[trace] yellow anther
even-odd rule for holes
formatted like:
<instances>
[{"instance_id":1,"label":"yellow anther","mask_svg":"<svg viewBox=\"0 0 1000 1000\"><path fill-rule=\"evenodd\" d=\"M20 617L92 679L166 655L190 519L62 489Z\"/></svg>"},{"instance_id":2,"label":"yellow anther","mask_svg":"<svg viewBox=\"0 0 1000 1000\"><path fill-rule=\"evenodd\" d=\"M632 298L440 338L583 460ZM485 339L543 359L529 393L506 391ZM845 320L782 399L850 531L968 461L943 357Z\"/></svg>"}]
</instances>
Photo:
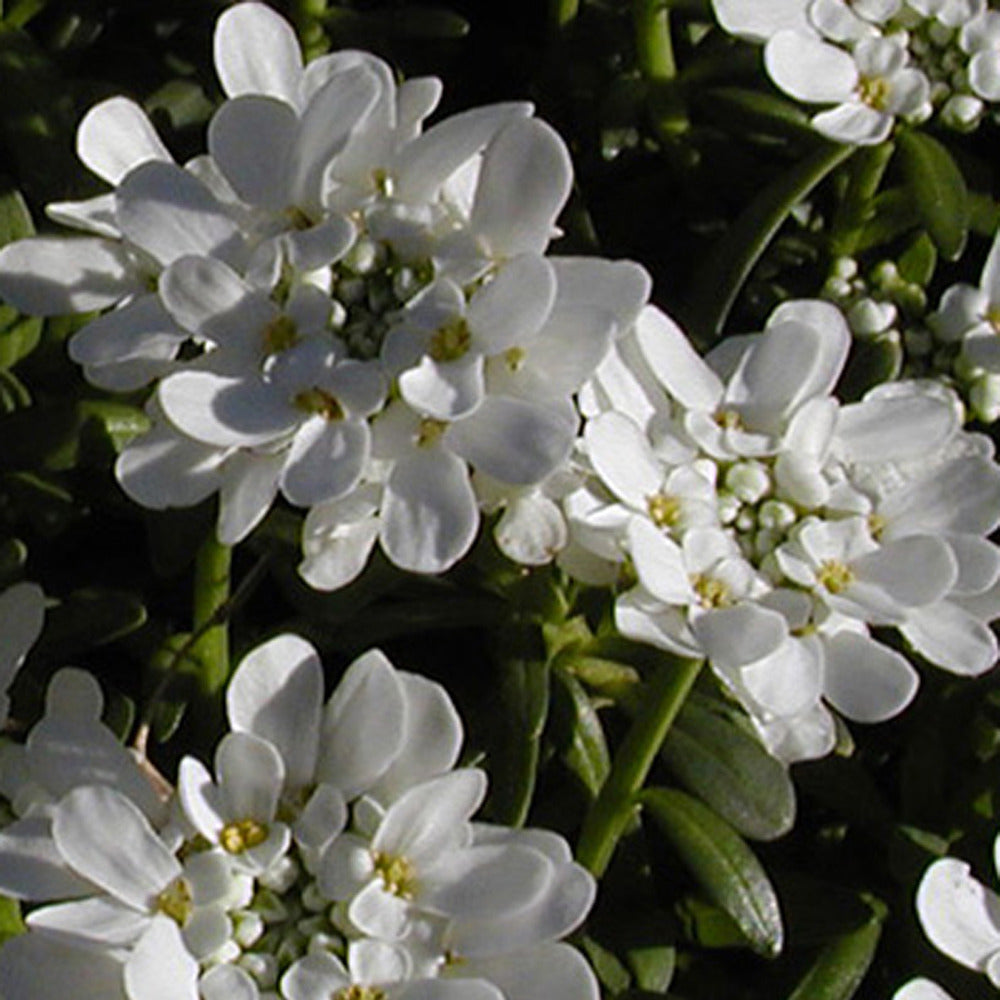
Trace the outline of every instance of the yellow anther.
<instances>
[{"instance_id":1,"label":"yellow anther","mask_svg":"<svg viewBox=\"0 0 1000 1000\"><path fill-rule=\"evenodd\" d=\"M654 524L661 528L671 528L677 525L681 515L682 507L681 502L677 497L663 493L655 493L647 497L647 510Z\"/></svg>"},{"instance_id":2,"label":"yellow anther","mask_svg":"<svg viewBox=\"0 0 1000 1000\"><path fill-rule=\"evenodd\" d=\"M329 421L336 421L344 418L345 413L341 405L334 396L322 389L316 387L301 391L294 396L293 401L296 407L309 413L317 414Z\"/></svg>"},{"instance_id":3,"label":"yellow anther","mask_svg":"<svg viewBox=\"0 0 1000 1000\"><path fill-rule=\"evenodd\" d=\"M854 582L855 576L852 570L844 563L835 559L830 559L822 563L817 574L817 581L831 594L839 594Z\"/></svg>"},{"instance_id":4,"label":"yellow anther","mask_svg":"<svg viewBox=\"0 0 1000 1000\"><path fill-rule=\"evenodd\" d=\"M719 608L729 606L732 602L730 591L725 582L707 574L694 574L689 578L702 606L708 608Z\"/></svg>"},{"instance_id":5,"label":"yellow anther","mask_svg":"<svg viewBox=\"0 0 1000 1000\"><path fill-rule=\"evenodd\" d=\"M518 372L523 366L526 359L526 353L524 349L519 347L512 347L503 354L504 361L508 369L513 373Z\"/></svg>"},{"instance_id":6,"label":"yellow anther","mask_svg":"<svg viewBox=\"0 0 1000 1000\"><path fill-rule=\"evenodd\" d=\"M193 910L192 892L189 885L183 878L178 877L159 893L155 901L155 910L171 918L181 927L185 926Z\"/></svg>"},{"instance_id":7,"label":"yellow anther","mask_svg":"<svg viewBox=\"0 0 1000 1000\"><path fill-rule=\"evenodd\" d=\"M430 418L424 418L420 421L416 444L419 447L429 447L438 441L449 425L447 422Z\"/></svg>"},{"instance_id":8,"label":"yellow anther","mask_svg":"<svg viewBox=\"0 0 1000 1000\"><path fill-rule=\"evenodd\" d=\"M868 77L862 76L857 86L857 94L862 103L877 111L885 111L890 95L890 87L888 81L881 77Z\"/></svg>"},{"instance_id":9,"label":"yellow anther","mask_svg":"<svg viewBox=\"0 0 1000 1000\"><path fill-rule=\"evenodd\" d=\"M391 197L394 187L392 177L383 168L376 168L371 172L372 183L375 190L380 194L386 197Z\"/></svg>"},{"instance_id":10,"label":"yellow anther","mask_svg":"<svg viewBox=\"0 0 1000 1000\"><path fill-rule=\"evenodd\" d=\"M867 517L867 522L870 533L875 540L879 540L880 537L887 525L887 521L882 515L873 512Z\"/></svg>"},{"instance_id":11,"label":"yellow anther","mask_svg":"<svg viewBox=\"0 0 1000 1000\"><path fill-rule=\"evenodd\" d=\"M373 853L374 868L377 874L381 877L385 890L403 899L412 899L416 888L416 877L412 864L404 857L377 851Z\"/></svg>"},{"instance_id":12,"label":"yellow anther","mask_svg":"<svg viewBox=\"0 0 1000 1000\"><path fill-rule=\"evenodd\" d=\"M227 852L231 854L240 854L266 841L269 835L268 826L250 818L232 822L224 826L219 835L220 846Z\"/></svg>"},{"instance_id":13,"label":"yellow anther","mask_svg":"<svg viewBox=\"0 0 1000 1000\"><path fill-rule=\"evenodd\" d=\"M742 429L744 425L740 415L736 410L719 410L714 416L715 421L722 429Z\"/></svg>"},{"instance_id":14,"label":"yellow anther","mask_svg":"<svg viewBox=\"0 0 1000 1000\"><path fill-rule=\"evenodd\" d=\"M471 345L471 334L464 318L458 318L438 329L431 339L429 353L432 359L439 362L457 360L467 353Z\"/></svg>"},{"instance_id":15,"label":"yellow anther","mask_svg":"<svg viewBox=\"0 0 1000 1000\"><path fill-rule=\"evenodd\" d=\"M290 348L298 342L298 334L295 321L283 313L265 326L263 333L264 350L266 354L277 354Z\"/></svg>"},{"instance_id":16,"label":"yellow anther","mask_svg":"<svg viewBox=\"0 0 1000 1000\"><path fill-rule=\"evenodd\" d=\"M1000 335L1000 305L993 305L992 303L983 315L985 322L990 326L994 333Z\"/></svg>"},{"instance_id":17,"label":"yellow anther","mask_svg":"<svg viewBox=\"0 0 1000 1000\"><path fill-rule=\"evenodd\" d=\"M291 206L285 210L285 214L292 228L301 231L311 228L314 224L312 220L306 212L297 206Z\"/></svg>"}]
</instances>

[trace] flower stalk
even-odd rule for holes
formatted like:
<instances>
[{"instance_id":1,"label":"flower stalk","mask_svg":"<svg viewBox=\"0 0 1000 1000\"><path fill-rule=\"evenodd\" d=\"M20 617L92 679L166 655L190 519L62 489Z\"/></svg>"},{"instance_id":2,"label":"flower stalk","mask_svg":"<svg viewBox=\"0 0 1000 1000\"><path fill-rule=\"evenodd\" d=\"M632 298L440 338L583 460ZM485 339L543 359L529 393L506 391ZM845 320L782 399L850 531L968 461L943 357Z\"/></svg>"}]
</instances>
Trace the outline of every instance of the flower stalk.
<instances>
[{"instance_id":1,"label":"flower stalk","mask_svg":"<svg viewBox=\"0 0 1000 1000\"><path fill-rule=\"evenodd\" d=\"M704 661L666 658L648 683L642 697L642 706L613 761L611 770L585 820L576 852L577 860L599 878L607 868L620 838L626 830L634 814L636 794L642 789L649 771L664 740L699 675Z\"/></svg>"},{"instance_id":2,"label":"flower stalk","mask_svg":"<svg viewBox=\"0 0 1000 1000\"><path fill-rule=\"evenodd\" d=\"M213 530L202 544L196 555L195 564L193 603L193 633L201 633L193 649L194 656L203 666L200 677L201 690L208 698L221 691L229 677L229 652L228 621L221 611L227 604L230 594L231 562L232 548L219 542Z\"/></svg>"}]
</instances>

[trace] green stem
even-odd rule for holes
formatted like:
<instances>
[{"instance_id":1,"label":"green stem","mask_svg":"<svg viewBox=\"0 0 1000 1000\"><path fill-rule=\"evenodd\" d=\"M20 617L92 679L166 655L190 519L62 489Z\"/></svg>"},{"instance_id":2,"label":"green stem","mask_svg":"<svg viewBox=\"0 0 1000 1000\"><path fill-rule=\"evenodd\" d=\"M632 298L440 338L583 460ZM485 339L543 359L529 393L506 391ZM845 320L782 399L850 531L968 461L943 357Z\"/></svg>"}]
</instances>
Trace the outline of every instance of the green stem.
<instances>
[{"instance_id":1,"label":"green stem","mask_svg":"<svg viewBox=\"0 0 1000 1000\"><path fill-rule=\"evenodd\" d=\"M647 80L664 82L674 80L677 72L670 32L669 11L666 0L633 0L633 20L635 32L637 61L640 71Z\"/></svg>"},{"instance_id":2,"label":"green stem","mask_svg":"<svg viewBox=\"0 0 1000 1000\"><path fill-rule=\"evenodd\" d=\"M585 819L576 853L577 860L599 878L606 870L619 840L633 818L635 807L634 798L642 787L664 740L697 678L703 664L702 660L678 660L671 658L665 660L647 684L642 694L642 704L623 742L614 758L610 772Z\"/></svg>"},{"instance_id":3,"label":"green stem","mask_svg":"<svg viewBox=\"0 0 1000 1000\"><path fill-rule=\"evenodd\" d=\"M199 548L195 561L193 612L193 633L202 632L193 649L194 656L204 665L200 680L201 691L208 696L214 696L223 688L229 676L229 655L228 624L224 617L219 619L220 612L227 604L230 595L231 549L218 541L213 530Z\"/></svg>"}]
</instances>

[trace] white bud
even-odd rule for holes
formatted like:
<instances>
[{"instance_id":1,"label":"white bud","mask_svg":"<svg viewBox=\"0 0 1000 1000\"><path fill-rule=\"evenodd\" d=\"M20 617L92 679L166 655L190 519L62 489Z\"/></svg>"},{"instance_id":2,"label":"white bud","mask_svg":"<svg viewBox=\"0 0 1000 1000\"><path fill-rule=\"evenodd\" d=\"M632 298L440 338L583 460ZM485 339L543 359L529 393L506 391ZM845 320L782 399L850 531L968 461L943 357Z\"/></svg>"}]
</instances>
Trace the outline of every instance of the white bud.
<instances>
[{"instance_id":1,"label":"white bud","mask_svg":"<svg viewBox=\"0 0 1000 1000\"><path fill-rule=\"evenodd\" d=\"M302 893L301 899L304 907L308 910L314 912L319 912L323 911L329 902L320 891L316 882L312 881L306 887Z\"/></svg>"},{"instance_id":2,"label":"white bud","mask_svg":"<svg viewBox=\"0 0 1000 1000\"><path fill-rule=\"evenodd\" d=\"M862 336L877 334L889 328L897 318L897 308L890 302L879 302L870 298L865 298L857 302L848 310L847 315L848 322L853 332Z\"/></svg>"},{"instance_id":3,"label":"white bud","mask_svg":"<svg viewBox=\"0 0 1000 1000\"><path fill-rule=\"evenodd\" d=\"M933 350L933 339L930 331L922 327L913 327L906 330L904 334L904 342L908 353L913 356L924 357Z\"/></svg>"},{"instance_id":4,"label":"white bud","mask_svg":"<svg viewBox=\"0 0 1000 1000\"><path fill-rule=\"evenodd\" d=\"M343 939L337 935L324 932L311 935L307 948L308 953L333 953L342 952L344 945Z\"/></svg>"},{"instance_id":5,"label":"white bud","mask_svg":"<svg viewBox=\"0 0 1000 1000\"><path fill-rule=\"evenodd\" d=\"M755 554L758 558L766 556L772 552L782 539L780 533L768 530L763 530L756 533L754 546L755 550Z\"/></svg>"},{"instance_id":6,"label":"white bud","mask_svg":"<svg viewBox=\"0 0 1000 1000\"><path fill-rule=\"evenodd\" d=\"M983 113L984 105L980 99L967 94L954 94L943 106L940 113L943 122L949 127L961 132L968 132L974 130L979 123Z\"/></svg>"},{"instance_id":7,"label":"white bud","mask_svg":"<svg viewBox=\"0 0 1000 1000\"><path fill-rule=\"evenodd\" d=\"M933 21L928 28L928 34L932 42L944 48L950 42L953 32L952 28L938 21Z\"/></svg>"},{"instance_id":8,"label":"white bud","mask_svg":"<svg viewBox=\"0 0 1000 1000\"><path fill-rule=\"evenodd\" d=\"M834 277L842 279L850 279L855 277L858 273L858 263L853 257L841 256L834 261L831 270Z\"/></svg>"},{"instance_id":9,"label":"white bud","mask_svg":"<svg viewBox=\"0 0 1000 1000\"><path fill-rule=\"evenodd\" d=\"M265 930L265 924L262 918L258 913L251 911L243 911L233 915L233 938L243 948L249 948L261 937Z\"/></svg>"},{"instance_id":10,"label":"white bud","mask_svg":"<svg viewBox=\"0 0 1000 1000\"><path fill-rule=\"evenodd\" d=\"M761 507L758 516L758 522L764 529L784 532L795 523L797 517L795 509L786 502L772 499L764 502Z\"/></svg>"},{"instance_id":11,"label":"white bud","mask_svg":"<svg viewBox=\"0 0 1000 1000\"><path fill-rule=\"evenodd\" d=\"M296 862L289 857L285 856L280 859L258 877L258 883L276 893L282 894L288 891L299 877L300 870Z\"/></svg>"},{"instance_id":12,"label":"white bud","mask_svg":"<svg viewBox=\"0 0 1000 1000\"><path fill-rule=\"evenodd\" d=\"M375 242L366 237L361 237L356 241L342 261L345 266L356 274L362 275L371 273L379 264L380 248Z\"/></svg>"},{"instance_id":13,"label":"white bud","mask_svg":"<svg viewBox=\"0 0 1000 1000\"><path fill-rule=\"evenodd\" d=\"M267 989L276 983L278 974L278 962L274 955L255 952L243 954L237 963L242 968L253 978L260 987Z\"/></svg>"},{"instance_id":14,"label":"white bud","mask_svg":"<svg viewBox=\"0 0 1000 1000\"><path fill-rule=\"evenodd\" d=\"M735 463L727 472L725 478L725 485L730 491L746 503L755 504L765 496L771 489L771 481L767 470L760 462L747 462Z\"/></svg>"},{"instance_id":15,"label":"white bud","mask_svg":"<svg viewBox=\"0 0 1000 1000\"><path fill-rule=\"evenodd\" d=\"M722 524L730 524L734 522L738 516L742 506L740 500L730 493L722 492L717 495L717 508L719 519Z\"/></svg>"},{"instance_id":16,"label":"white bud","mask_svg":"<svg viewBox=\"0 0 1000 1000\"><path fill-rule=\"evenodd\" d=\"M331 310L329 324L331 329L338 330L342 328L347 318L347 311L344 305L336 298L331 298Z\"/></svg>"},{"instance_id":17,"label":"white bud","mask_svg":"<svg viewBox=\"0 0 1000 1000\"><path fill-rule=\"evenodd\" d=\"M991 423L1000 418L1000 375L994 374L984 374L974 381L969 390L969 403L977 419L985 423Z\"/></svg>"},{"instance_id":18,"label":"white bud","mask_svg":"<svg viewBox=\"0 0 1000 1000\"><path fill-rule=\"evenodd\" d=\"M745 534L752 532L756 525L756 519L753 511L743 508L736 519L735 526L738 531Z\"/></svg>"}]
</instances>

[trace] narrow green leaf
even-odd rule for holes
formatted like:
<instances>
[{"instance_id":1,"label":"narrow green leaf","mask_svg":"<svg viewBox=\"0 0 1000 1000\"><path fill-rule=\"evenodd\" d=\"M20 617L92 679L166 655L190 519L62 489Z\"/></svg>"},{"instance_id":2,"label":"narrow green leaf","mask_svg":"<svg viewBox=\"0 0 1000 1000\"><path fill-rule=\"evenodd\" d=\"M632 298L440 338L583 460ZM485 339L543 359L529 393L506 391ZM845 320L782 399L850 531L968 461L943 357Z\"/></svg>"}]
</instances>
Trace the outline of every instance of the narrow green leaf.
<instances>
[{"instance_id":1,"label":"narrow green leaf","mask_svg":"<svg viewBox=\"0 0 1000 1000\"><path fill-rule=\"evenodd\" d=\"M937 263L938 254L933 242L926 233L920 232L910 243L897 260L897 266L899 274L904 280L923 286L927 285L933 277Z\"/></svg>"},{"instance_id":2,"label":"narrow green leaf","mask_svg":"<svg viewBox=\"0 0 1000 1000\"><path fill-rule=\"evenodd\" d=\"M801 106L776 95L747 88L727 86L695 90L693 99L709 117L742 135L758 135L784 137L815 142L818 136Z\"/></svg>"},{"instance_id":3,"label":"narrow green leaf","mask_svg":"<svg viewBox=\"0 0 1000 1000\"><path fill-rule=\"evenodd\" d=\"M525 656L506 656L501 660L499 694L501 713L490 803L493 819L506 825L520 826L526 821L534 792L539 761L541 737L549 712L550 670L544 659Z\"/></svg>"},{"instance_id":4,"label":"narrow green leaf","mask_svg":"<svg viewBox=\"0 0 1000 1000\"><path fill-rule=\"evenodd\" d=\"M642 989L661 994L666 992L674 976L676 965L676 948L665 945L643 945L631 948L626 953L626 960L634 975L636 984Z\"/></svg>"},{"instance_id":5,"label":"narrow green leaf","mask_svg":"<svg viewBox=\"0 0 1000 1000\"><path fill-rule=\"evenodd\" d=\"M781 952L784 935L778 899L767 875L757 858L735 830L708 807L679 790L653 787L641 793L638 799L699 884L709 900L729 915L740 929L753 949L771 958Z\"/></svg>"},{"instance_id":6,"label":"narrow green leaf","mask_svg":"<svg viewBox=\"0 0 1000 1000\"><path fill-rule=\"evenodd\" d=\"M973 232L988 239L992 239L1000 225L1000 204L987 194L975 191L969 191L970 227Z\"/></svg>"},{"instance_id":7,"label":"narrow green leaf","mask_svg":"<svg viewBox=\"0 0 1000 1000\"><path fill-rule=\"evenodd\" d=\"M692 699L685 704L661 751L661 756L671 771L688 790L706 803L743 835L760 840L774 839L786 833L793 826L796 807L794 786L785 767L768 753L754 736L726 717L703 707Z\"/></svg>"},{"instance_id":8,"label":"narrow green leaf","mask_svg":"<svg viewBox=\"0 0 1000 1000\"><path fill-rule=\"evenodd\" d=\"M923 225L943 255L952 261L959 257L967 239L970 217L968 190L963 175L948 150L939 142L921 131L907 130L899 134L897 146L902 173L920 216Z\"/></svg>"},{"instance_id":9,"label":"narrow green leaf","mask_svg":"<svg viewBox=\"0 0 1000 1000\"><path fill-rule=\"evenodd\" d=\"M714 248L695 275L683 315L694 338L701 343L712 343L721 336L726 320L740 290L758 261L794 207L835 169L852 155L854 147L825 143L762 190L744 210Z\"/></svg>"},{"instance_id":10,"label":"narrow green leaf","mask_svg":"<svg viewBox=\"0 0 1000 1000\"><path fill-rule=\"evenodd\" d=\"M563 668L553 669L554 693L553 716L556 742L565 765L580 781L592 798L596 797L610 770L610 757L602 725L592 702L580 682Z\"/></svg>"},{"instance_id":11,"label":"narrow green leaf","mask_svg":"<svg viewBox=\"0 0 1000 1000\"><path fill-rule=\"evenodd\" d=\"M601 982L611 995L619 994L631 985L632 978L628 970L614 954L598 942L591 936L587 935L582 938L582 947L590 963Z\"/></svg>"},{"instance_id":12,"label":"narrow green leaf","mask_svg":"<svg viewBox=\"0 0 1000 1000\"><path fill-rule=\"evenodd\" d=\"M873 908L871 917L862 927L841 936L823 947L813 965L789 996L787 1000L850 1000L861 984L873 959L881 934L886 909L879 904L877 908Z\"/></svg>"},{"instance_id":13,"label":"narrow green leaf","mask_svg":"<svg viewBox=\"0 0 1000 1000\"><path fill-rule=\"evenodd\" d=\"M5 183L0 185L0 246L35 234L35 228L28 208L21 193L15 188Z\"/></svg>"}]
</instances>

